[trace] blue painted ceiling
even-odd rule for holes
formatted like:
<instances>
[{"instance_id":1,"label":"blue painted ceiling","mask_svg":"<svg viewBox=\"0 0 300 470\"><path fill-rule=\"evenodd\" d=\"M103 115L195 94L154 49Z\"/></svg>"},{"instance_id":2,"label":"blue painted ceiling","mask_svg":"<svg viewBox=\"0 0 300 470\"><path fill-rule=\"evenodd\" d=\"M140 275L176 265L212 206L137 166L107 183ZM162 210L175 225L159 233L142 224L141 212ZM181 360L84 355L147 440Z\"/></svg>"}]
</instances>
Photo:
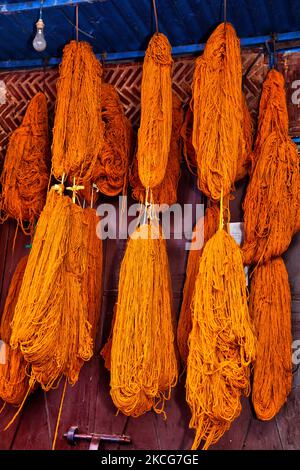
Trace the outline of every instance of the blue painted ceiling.
<instances>
[{"instance_id":1,"label":"blue painted ceiling","mask_svg":"<svg viewBox=\"0 0 300 470\"><path fill-rule=\"evenodd\" d=\"M38 18L40 1L22 2L14 0L4 2L0 0L0 61L19 60L28 60L61 56L64 45L75 37L75 7L70 0L44 0L43 17L45 24L45 34L47 42L47 50L40 54L33 49L32 42L35 32L35 23ZM86 40L92 44L95 52L101 54L144 50L150 37L155 31L155 25L152 4L152 0L89 0L85 1L73 0L73 3L79 3L79 28L85 33L79 32L79 39ZM182 46L204 42L212 30L223 18L223 0L156 0L160 31L167 35L172 46ZM300 0L227 0L227 20L233 24L240 38L296 31L300 31Z\"/></svg>"}]
</instances>

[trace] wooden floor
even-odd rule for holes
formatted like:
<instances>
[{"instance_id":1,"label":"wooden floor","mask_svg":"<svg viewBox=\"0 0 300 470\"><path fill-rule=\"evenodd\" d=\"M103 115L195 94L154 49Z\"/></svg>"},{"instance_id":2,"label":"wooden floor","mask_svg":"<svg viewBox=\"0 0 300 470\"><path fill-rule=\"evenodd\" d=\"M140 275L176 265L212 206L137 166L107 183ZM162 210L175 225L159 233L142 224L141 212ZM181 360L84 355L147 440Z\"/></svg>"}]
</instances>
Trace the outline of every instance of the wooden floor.
<instances>
[{"instance_id":1,"label":"wooden floor","mask_svg":"<svg viewBox=\"0 0 300 470\"><path fill-rule=\"evenodd\" d=\"M126 244L124 240L104 242L104 286L101 323L99 327L97 346L97 352L92 360L83 367L79 381L75 387L68 387L60 425L57 449L70 449L62 436L71 425L78 425L82 432L126 433L132 437L132 444L127 448L140 449L189 449L193 440L193 431L188 429L190 414L185 401L185 376L181 376L179 384L173 392L172 397L166 408L168 418L165 422L163 417L152 412L136 419L118 415L109 395L109 376L99 355L100 348L109 333L113 307L116 299L119 268ZM249 399L243 399L243 412L229 430L213 449L300 449L300 379L299 370L294 371L294 388L286 404L276 418L269 422L260 422L255 418ZM61 396L62 383L59 388L46 394L39 389L29 398L19 417L8 431L0 433L0 449L50 449ZM15 228L15 222L6 222L0 230L1 312L11 277L19 258L28 251L26 238L22 235L18 234L14 253L12 251ZM293 331L294 339L300 339L300 236L296 236L285 258L290 277L293 299ZM182 294L187 254L182 240L170 240L168 244L168 248L174 295L174 306L178 314ZM184 169L180 184L179 202L199 203L200 197L195 181ZM243 183L237 187L236 198L232 204L232 221L237 221L241 219L240 202L244 188ZM0 429L3 429L17 409L7 407L0 417ZM89 445L82 443L74 449L86 449ZM107 449L117 448L113 445L106 445Z\"/></svg>"}]
</instances>

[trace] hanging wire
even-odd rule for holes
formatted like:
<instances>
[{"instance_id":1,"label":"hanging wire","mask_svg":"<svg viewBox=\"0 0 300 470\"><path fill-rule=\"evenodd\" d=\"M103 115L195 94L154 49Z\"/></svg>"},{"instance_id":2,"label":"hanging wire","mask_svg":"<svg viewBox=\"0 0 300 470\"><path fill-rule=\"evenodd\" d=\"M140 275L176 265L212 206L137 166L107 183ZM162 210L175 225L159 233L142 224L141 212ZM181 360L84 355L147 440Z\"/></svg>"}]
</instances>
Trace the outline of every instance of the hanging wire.
<instances>
[{"instance_id":1,"label":"hanging wire","mask_svg":"<svg viewBox=\"0 0 300 470\"><path fill-rule=\"evenodd\" d=\"M276 34L274 33L272 33L270 39L266 41L265 45L266 47L269 58L269 67L270 69L275 68L277 68L276 46Z\"/></svg>"},{"instance_id":2,"label":"hanging wire","mask_svg":"<svg viewBox=\"0 0 300 470\"><path fill-rule=\"evenodd\" d=\"M227 0L223 0L224 14L224 26L226 26L227 22Z\"/></svg>"},{"instance_id":3,"label":"hanging wire","mask_svg":"<svg viewBox=\"0 0 300 470\"><path fill-rule=\"evenodd\" d=\"M79 6L77 3L76 8L76 40L78 43L79 33L79 20L78 16L79 16L78 14Z\"/></svg>"},{"instance_id":4,"label":"hanging wire","mask_svg":"<svg viewBox=\"0 0 300 470\"><path fill-rule=\"evenodd\" d=\"M44 0L41 0L40 11L40 19L42 19L42 12L43 8Z\"/></svg>"},{"instance_id":5,"label":"hanging wire","mask_svg":"<svg viewBox=\"0 0 300 470\"><path fill-rule=\"evenodd\" d=\"M276 34L274 33L272 33L272 38L273 54L273 67L277 69L277 61L276 44Z\"/></svg>"},{"instance_id":6,"label":"hanging wire","mask_svg":"<svg viewBox=\"0 0 300 470\"><path fill-rule=\"evenodd\" d=\"M152 0L154 13L155 18L156 30L157 35L159 32L158 17L157 13L156 0Z\"/></svg>"}]
</instances>

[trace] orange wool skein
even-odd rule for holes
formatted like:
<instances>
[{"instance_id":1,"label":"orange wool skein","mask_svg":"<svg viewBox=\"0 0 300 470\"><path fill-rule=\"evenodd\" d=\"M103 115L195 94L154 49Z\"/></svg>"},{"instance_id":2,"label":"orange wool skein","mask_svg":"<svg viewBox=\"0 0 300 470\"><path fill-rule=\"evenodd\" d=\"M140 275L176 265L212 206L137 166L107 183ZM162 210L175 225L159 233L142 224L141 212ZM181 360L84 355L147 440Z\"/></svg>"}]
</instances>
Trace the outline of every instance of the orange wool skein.
<instances>
[{"instance_id":1,"label":"orange wool skein","mask_svg":"<svg viewBox=\"0 0 300 470\"><path fill-rule=\"evenodd\" d=\"M254 155L254 164L244 203L245 239L243 246L243 255L245 264L265 262L284 253L287 249L295 232L299 210L299 196L300 184L299 159L297 148L288 135L288 118L283 77L281 73L275 70L270 70L263 86L259 118L259 126Z\"/></svg>"},{"instance_id":2,"label":"orange wool skein","mask_svg":"<svg viewBox=\"0 0 300 470\"><path fill-rule=\"evenodd\" d=\"M238 181L246 176L246 175L250 170L253 157L252 144L253 146L253 123L244 94L242 99L243 115L243 120L242 124L243 128L239 150L239 155L237 165L237 170L235 178L235 181ZM190 107L188 107L183 125L181 129L181 135L183 142L183 152L188 168L193 175L197 167L197 163L195 151L192 143L193 123L193 113Z\"/></svg>"},{"instance_id":3,"label":"orange wool skein","mask_svg":"<svg viewBox=\"0 0 300 470\"><path fill-rule=\"evenodd\" d=\"M241 394L249 395L250 389L250 372L249 367L255 356L255 339L248 311L246 285L244 270L240 249L232 237L221 228L205 245L201 258L199 270L196 280L192 306L192 330L189 337L189 352L187 365L186 397L192 413L190 427L196 430L195 438L192 449L197 449L203 439L205 449L219 440L241 411Z\"/></svg>"},{"instance_id":4,"label":"orange wool skein","mask_svg":"<svg viewBox=\"0 0 300 470\"><path fill-rule=\"evenodd\" d=\"M17 405L21 404L29 388L29 367L27 371L27 364L19 350L12 350L9 345L11 333L11 328L10 324L13 319L16 305L27 262L28 257L24 256L19 262L12 278L7 296L1 321L0 332L0 338L5 344L5 364L0 363L0 396L3 401L10 404Z\"/></svg>"},{"instance_id":5,"label":"orange wool skein","mask_svg":"<svg viewBox=\"0 0 300 470\"><path fill-rule=\"evenodd\" d=\"M186 163L189 170L192 174L196 174L197 166L197 162L195 150L192 143L193 125L193 112L190 103L186 111L184 121L181 130L181 136L183 143L183 152Z\"/></svg>"},{"instance_id":6,"label":"orange wool skein","mask_svg":"<svg viewBox=\"0 0 300 470\"><path fill-rule=\"evenodd\" d=\"M199 188L211 199L217 202L220 198L222 190L225 197L229 194L233 186L237 171L237 166L243 134L242 70L240 44L233 27L228 23L222 23L217 27L208 40L203 55L196 60L193 81L193 110L194 116L192 141L196 153L198 172L198 180Z\"/></svg>"},{"instance_id":7,"label":"orange wool skein","mask_svg":"<svg viewBox=\"0 0 300 470\"><path fill-rule=\"evenodd\" d=\"M180 99L173 92L172 105L173 112L172 119L172 130L168 162L165 175L162 182L152 190L152 200L154 204L161 205L165 204L169 206L177 202L177 189L180 176L181 150L180 131L183 121L183 111ZM131 168L130 179L130 183L132 187L132 194L133 198L144 203L145 201L145 190L139 178L138 169L138 160L135 158Z\"/></svg>"},{"instance_id":8,"label":"orange wool skein","mask_svg":"<svg viewBox=\"0 0 300 470\"><path fill-rule=\"evenodd\" d=\"M118 94L113 85L102 83L101 99L102 111L102 118L104 125L104 141L102 150L98 158L95 173L94 181L99 190L104 194L110 196L115 196L125 189L127 182L129 165L131 161L133 134L132 127L129 120L126 116Z\"/></svg>"},{"instance_id":9,"label":"orange wool skein","mask_svg":"<svg viewBox=\"0 0 300 470\"><path fill-rule=\"evenodd\" d=\"M94 344L95 345L96 334L100 316L102 295L102 266L103 262L102 241L97 234L97 226L99 219L95 209L89 208L85 208L83 212L84 221L86 222L88 235L87 246L88 253L87 254L87 268L85 272L84 279L83 293L87 294L88 309L88 320L91 326L92 336Z\"/></svg>"},{"instance_id":10,"label":"orange wool skein","mask_svg":"<svg viewBox=\"0 0 300 470\"><path fill-rule=\"evenodd\" d=\"M253 152L252 148L253 144L253 122L247 104L245 96L243 94L242 103L243 109L242 140L240 146L239 155L237 165L237 172L235 177L235 181L238 181L245 177L251 169L251 165L253 160Z\"/></svg>"},{"instance_id":11,"label":"orange wool skein","mask_svg":"<svg viewBox=\"0 0 300 470\"><path fill-rule=\"evenodd\" d=\"M152 409L158 413L164 412L164 402L170 398L172 387L176 386L178 374L173 321L172 314L172 299L169 268L165 241L158 226L151 224L146 224L136 229L129 240L120 270L118 296L115 320L113 330L111 353L111 368L110 393L116 407L126 415L136 417Z\"/></svg>"},{"instance_id":12,"label":"orange wool skein","mask_svg":"<svg viewBox=\"0 0 300 470\"><path fill-rule=\"evenodd\" d=\"M173 61L171 55L171 46L166 36L160 33L156 33L151 39L147 48L144 60L141 93L141 116L140 127L138 133L138 147L137 154L139 178L144 187L152 189L163 181L166 171L169 156L172 124L172 88L171 77Z\"/></svg>"},{"instance_id":13,"label":"orange wool skein","mask_svg":"<svg viewBox=\"0 0 300 470\"><path fill-rule=\"evenodd\" d=\"M252 400L257 417L262 420L270 420L275 416L286 401L292 386L292 346L291 323L291 295L287 271L283 259L279 257L255 268L251 280L250 303L249 308L254 324L257 335L257 356L254 365L254 373L252 393Z\"/></svg>"},{"instance_id":14,"label":"orange wool skein","mask_svg":"<svg viewBox=\"0 0 300 470\"><path fill-rule=\"evenodd\" d=\"M47 104L45 95L39 91L31 100L28 106L21 125L12 133L10 137L1 178L2 192L0 198L1 217L3 221L10 217L16 219L25 234L33 235L34 225L45 203L49 178L50 166L50 154L48 134L48 123Z\"/></svg>"},{"instance_id":15,"label":"orange wool skein","mask_svg":"<svg viewBox=\"0 0 300 470\"><path fill-rule=\"evenodd\" d=\"M72 41L64 47L62 62L59 71L59 78L57 84L57 95L52 148L52 159L53 173L56 178L61 178L64 173L68 178L79 177L87 181L92 178L95 166L103 145L103 125L101 117L101 88L102 66L94 54L90 45L85 42Z\"/></svg>"},{"instance_id":16,"label":"orange wool skein","mask_svg":"<svg viewBox=\"0 0 300 470\"><path fill-rule=\"evenodd\" d=\"M12 332L10 344L13 349L20 348L27 362L31 364L31 372L30 383L39 382L45 391L55 386L64 374L72 385L76 382L83 362L91 359L93 342L91 335L91 326L88 320L88 304L86 294L83 290L84 284L83 280L87 267L87 244L88 236L87 229L88 225L84 219L83 209L73 203L69 197L59 195L52 189L48 195L46 204L38 223L18 299L12 324Z\"/></svg>"},{"instance_id":17,"label":"orange wool skein","mask_svg":"<svg viewBox=\"0 0 300 470\"><path fill-rule=\"evenodd\" d=\"M189 253L183 295L183 299L179 319L177 331L177 343L182 363L186 366L189 351L188 344L188 338L192 328L192 321L191 302L192 300L201 257L205 243L215 234L218 229L220 215L218 206L214 205L206 209L205 216L198 221L193 232L193 239L197 244L197 238L199 241L201 234L204 236L203 245L197 249L192 249Z\"/></svg>"}]
</instances>

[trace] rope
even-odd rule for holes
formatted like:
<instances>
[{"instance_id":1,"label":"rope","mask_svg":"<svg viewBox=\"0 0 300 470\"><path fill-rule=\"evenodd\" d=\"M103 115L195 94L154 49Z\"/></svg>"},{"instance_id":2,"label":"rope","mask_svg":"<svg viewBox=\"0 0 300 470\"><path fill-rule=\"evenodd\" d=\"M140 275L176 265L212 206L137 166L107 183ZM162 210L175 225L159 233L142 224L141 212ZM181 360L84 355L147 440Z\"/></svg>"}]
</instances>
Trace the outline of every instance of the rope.
<instances>
[{"instance_id":1,"label":"rope","mask_svg":"<svg viewBox=\"0 0 300 470\"><path fill-rule=\"evenodd\" d=\"M53 440L52 449L53 450L55 450L56 442L57 440L59 427L62 413L65 396L66 392L67 384L67 378L66 376L61 399L58 416Z\"/></svg>"}]
</instances>

